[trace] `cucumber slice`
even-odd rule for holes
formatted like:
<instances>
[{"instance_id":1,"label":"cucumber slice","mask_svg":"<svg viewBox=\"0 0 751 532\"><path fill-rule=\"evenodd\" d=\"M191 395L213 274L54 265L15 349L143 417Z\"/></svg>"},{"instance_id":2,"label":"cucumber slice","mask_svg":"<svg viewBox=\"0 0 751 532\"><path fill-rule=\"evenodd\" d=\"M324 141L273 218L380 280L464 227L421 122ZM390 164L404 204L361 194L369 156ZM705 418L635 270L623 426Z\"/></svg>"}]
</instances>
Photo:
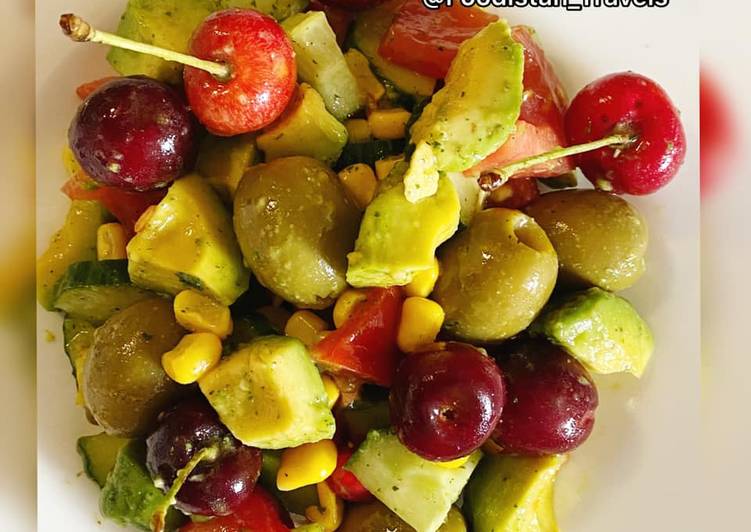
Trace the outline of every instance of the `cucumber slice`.
<instances>
[{"instance_id":1,"label":"cucumber slice","mask_svg":"<svg viewBox=\"0 0 751 532\"><path fill-rule=\"evenodd\" d=\"M104 487L109 473L113 470L119 451L128 443L128 439L109 435L103 432L95 435L80 437L77 442L77 451L81 458L83 463L84 473L92 480L98 484L100 488Z\"/></svg>"},{"instance_id":2,"label":"cucumber slice","mask_svg":"<svg viewBox=\"0 0 751 532\"><path fill-rule=\"evenodd\" d=\"M392 82L401 91L415 96L428 97L432 95L436 84L436 80L419 74L409 69L394 64L380 55L378 51L382 37L389 27L397 9L403 3L398 1L387 3L359 14L353 25L352 32L352 44L358 49L369 59L375 74Z\"/></svg>"},{"instance_id":3,"label":"cucumber slice","mask_svg":"<svg viewBox=\"0 0 751 532\"><path fill-rule=\"evenodd\" d=\"M53 299L55 308L64 311L70 317L88 320L95 324L101 324L114 314L136 302L152 296L150 292L132 285L128 273L128 260L109 260L107 261L88 261L72 264L56 285Z\"/></svg>"},{"instance_id":4,"label":"cucumber slice","mask_svg":"<svg viewBox=\"0 0 751 532\"><path fill-rule=\"evenodd\" d=\"M299 78L308 83L321 95L329 112L340 121L346 119L361 107L359 88L356 80L349 68L342 52L337 42L335 34L328 23L326 16L322 11L312 11L291 16L281 24L292 41L295 51Z\"/></svg>"},{"instance_id":5,"label":"cucumber slice","mask_svg":"<svg viewBox=\"0 0 751 532\"><path fill-rule=\"evenodd\" d=\"M96 201L74 200L71 204L62 228L55 233L51 240L48 248L39 258L36 265L37 289L37 296L40 304L47 310L54 310L54 296L56 284L66 271L69 266L75 262L96 259L96 253L97 231L99 226L108 220L108 215L105 209Z\"/></svg>"},{"instance_id":6,"label":"cucumber slice","mask_svg":"<svg viewBox=\"0 0 751 532\"><path fill-rule=\"evenodd\" d=\"M72 372L76 380L77 393L76 398L76 403L81 406L85 405L82 390L83 374L83 369L93 341L93 334L96 328L91 322L84 320L74 318L66 317L63 323L63 328L64 348L72 368Z\"/></svg>"},{"instance_id":7,"label":"cucumber slice","mask_svg":"<svg viewBox=\"0 0 751 532\"><path fill-rule=\"evenodd\" d=\"M402 139L397 140L375 140L359 143L348 143L344 148L335 166L337 171L357 163L363 163L372 167L377 161L386 157L403 153L406 142Z\"/></svg>"},{"instance_id":8,"label":"cucumber slice","mask_svg":"<svg viewBox=\"0 0 751 532\"><path fill-rule=\"evenodd\" d=\"M446 519L453 503L457 500L482 456L481 450L475 451L463 466L453 469L447 468L437 463L426 460L410 451L398 440L397 436L386 430L377 430L369 433L366 439L349 461L346 466L371 493L407 523L421 532L435 532Z\"/></svg>"}]
</instances>

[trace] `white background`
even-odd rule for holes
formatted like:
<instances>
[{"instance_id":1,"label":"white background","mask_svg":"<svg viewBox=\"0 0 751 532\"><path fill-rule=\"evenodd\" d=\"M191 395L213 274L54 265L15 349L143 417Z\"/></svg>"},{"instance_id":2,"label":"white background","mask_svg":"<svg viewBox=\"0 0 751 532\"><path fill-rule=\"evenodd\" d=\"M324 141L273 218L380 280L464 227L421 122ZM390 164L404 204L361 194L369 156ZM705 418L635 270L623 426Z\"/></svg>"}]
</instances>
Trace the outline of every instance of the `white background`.
<instances>
[{"instance_id":1,"label":"white background","mask_svg":"<svg viewBox=\"0 0 751 532\"><path fill-rule=\"evenodd\" d=\"M627 295L653 326L657 339L657 351L651 367L641 382L628 377L600 379L601 405L594 434L566 466L556 493L562 529L569 532L686 531L700 530L695 511L701 509L698 446L699 376L699 318L698 71L698 2L676 1L667 9L591 10L576 14L554 9L506 10L505 15L513 23L534 24L546 49L571 93L601 74L632 68L661 82L682 111L689 142L688 161L674 183L656 195L634 201L649 221L652 233L648 274ZM104 29L114 29L124 1L95 2L80 0L38 0L36 17L38 250L42 249L63 218L67 200L57 191L65 178L60 159L68 124L78 102L73 90L78 84L110 73L103 47L70 43L57 30L57 18L61 12L76 11ZM121 530L112 524L99 524L96 486L83 476L74 443L78 435L96 432L74 405L74 384L60 342L46 343L44 330L59 332L60 320L41 311L38 321L38 495L40 530Z\"/></svg>"}]
</instances>

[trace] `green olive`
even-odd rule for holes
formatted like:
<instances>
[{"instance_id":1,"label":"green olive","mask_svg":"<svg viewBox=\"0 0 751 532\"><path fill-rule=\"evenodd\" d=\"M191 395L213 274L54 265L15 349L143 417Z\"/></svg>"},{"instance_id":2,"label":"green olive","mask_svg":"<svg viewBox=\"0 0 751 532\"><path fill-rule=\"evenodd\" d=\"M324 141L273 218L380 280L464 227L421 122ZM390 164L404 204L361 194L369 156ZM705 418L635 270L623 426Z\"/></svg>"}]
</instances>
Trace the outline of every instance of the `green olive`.
<instances>
[{"instance_id":1,"label":"green olive","mask_svg":"<svg viewBox=\"0 0 751 532\"><path fill-rule=\"evenodd\" d=\"M406 523L398 516L381 503L376 501L371 503L349 505L344 520L337 532L412 532L416 530ZM458 508L452 507L445 521L438 530L438 532L466 532L467 528L464 518Z\"/></svg>"},{"instance_id":2,"label":"green olive","mask_svg":"<svg viewBox=\"0 0 751 532\"><path fill-rule=\"evenodd\" d=\"M361 214L346 195L336 175L322 163L309 157L288 157L252 167L245 174L237 190L234 205L234 227L246 262L262 285L298 307L323 308L328 307L346 287L345 275L347 265L346 254L353 250Z\"/></svg>"},{"instance_id":3,"label":"green olive","mask_svg":"<svg viewBox=\"0 0 751 532\"><path fill-rule=\"evenodd\" d=\"M555 251L544 231L533 219L517 210L495 208L482 211L475 216L470 227L457 235L440 250L441 273L432 296L443 308L446 314L445 328L451 334L467 341L494 342L504 340L522 331L532 322L549 298L556 283L558 265Z\"/></svg>"},{"instance_id":4,"label":"green olive","mask_svg":"<svg viewBox=\"0 0 751 532\"><path fill-rule=\"evenodd\" d=\"M617 291L628 288L638 280L645 270L645 255L648 243L648 230L646 222L637 210L623 198L606 192L591 190L565 190L542 195L525 209L538 222L546 232L557 252L560 263L560 280L563 285L571 287L597 286L606 290Z\"/></svg>"},{"instance_id":5,"label":"green olive","mask_svg":"<svg viewBox=\"0 0 751 532\"><path fill-rule=\"evenodd\" d=\"M153 427L159 413L181 394L184 388L170 379L161 367L161 355L175 346L185 332L175 320L171 302L161 298L152 298L134 304L115 314L95 331L93 344L84 369L83 392L86 404L97 423L109 434L130 437L142 436Z\"/></svg>"}]
</instances>

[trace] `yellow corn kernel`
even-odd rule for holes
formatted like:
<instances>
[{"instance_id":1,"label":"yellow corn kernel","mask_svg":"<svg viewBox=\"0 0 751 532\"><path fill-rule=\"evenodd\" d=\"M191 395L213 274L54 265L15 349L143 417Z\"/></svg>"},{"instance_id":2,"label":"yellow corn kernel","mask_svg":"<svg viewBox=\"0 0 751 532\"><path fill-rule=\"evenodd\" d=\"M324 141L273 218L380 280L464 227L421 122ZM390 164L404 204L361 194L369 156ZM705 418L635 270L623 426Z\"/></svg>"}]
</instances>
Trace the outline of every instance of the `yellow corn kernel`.
<instances>
[{"instance_id":1,"label":"yellow corn kernel","mask_svg":"<svg viewBox=\"0 0 751 532\"><path fill-rule=\"evenodd\" d=\"M229 307L218 302L209 296L193 290L184 290L175 297L173 304L175 318L182 327L194 332L209 332L215 334L221 338L225 338L232 332L233 324Z\"/></svg>"},{"instance_id":2,"label":"yellow corn kernel","mask_svg":"<svg viewBox=\"0 0 751 532\"><path fill-rule=\"evenodd\" d=\"M378 180L382 180L386 178L393 168L397 163L404 160L404 158L401 154L397 156L390 156L379 160L375 162L375 169L376 175Z\"/></svg>"},{"instance_id":3,"label":"yellow corn kernel","mask_svg":"<svg viewBox=\"0 0 751 532\"><path fill-rule=\"evenodd\" d=\"M367 299L367 293L365 290L357 289L347 289L340 295L335 304L333 311L333 319L335 327L338 328L342 326L351 316L356 306Z\"/></svg>"},{"instance_id":4,"label":"yellow corn kernel","mask_svg":"<svg viewBox=\"0 0 751 532\"><path fill-rule=\"evenodd\" d=\"M372 72L368 59L359 51L355 49L350 49L345 54L345 59L350 70L356 79L360 93L361 100L369 106L375 106L378 102L385 94L385 87Z\"/></svg>"},{"instance_id":5,"label":"yellow corn kernel","mask_svg":"<svg viewBox=\"0 0 751 532\"><path fill-rule=\"evenodd\" d=\"M380 109L372 111L368 117L368 121L373 136L378 139L389 140L394 140L404 138L406 133L406 125L411 116L410 112L402 108L393 108L391 109Z\"/></svg>"},{"instance_id":6,"label":"yellow corn kernel","mask_svg":"<svg viewBox=\"0 0 751 532\"><path fill-rule=\"evenodd\" d=\"M447 469L457 469L461 467L468 461L470 456L463 457L453 460L445 462L433 462L438 465Z\"/></svg>"},{"instance_id":7,"label":"yellow corn kernel","mask_svg":"<svg viewBox=\"0 0 751 532\"><path fill-rule=\"evenodd\" d=\"M397 335L397 344L401 351L408 353L413 352L422 346L433 342L441 329L445 315L441 306L434 301L421 297L408 297L403 304L401 318Z\"/></svg>"},{"instance_id":8,"label":"yellow corn kernel","mask_svg":"<svg viewBox=\"0 0 751 532\"><path fill-rule=\"evenodd\" d=\"M348 132L348 142L353 143L363 143L371 140L371 134L370 127L367 120L363 119L349 119L351 120L346 120L344 124Z\"/></svg>"},{"instance_id":9,"label":"yellow corn kernel","mask_svg":"<svg viewBox=\"0 0 751 532\"><path fill-rule=\"evenodd\" d=\"M134 229L136 233L140 232L145 228L149 221L152 216L156 210L157 206L153 205L147 208L141 215L136 222L134 226Z\"/></svg>"},{"instance_id":10,"label":"yellow corn kernel","mask_svg":"<svg viewBox=\"0 0 751 532\"><path fill-rule=\"evenodd\" d=\"M317 442L304 444L300 446L284 450L281 456L280 466L277 473L277 488L281 491L290 491L305 486L322 482L332 474L336 467L337 459L337 451L336 446L332 440L322 440Z\"/></svg>"},{"instance_id":11,"label":"yellow corn kernel","mask_svg":"<svg viewBox=\"0 0 751 532\"><path fill-rule=\"evenodd\" d=\"M309 506L305 511L305 515L309 521L322 525L325 532L334 532L340 527L343 519L344 507L344 503L324 481L316 485L320 508L316 506Z\"/></svg>"},{"instance_id":12,"label":"yellow corn kernel","mask_svg":"<svg viewBox=\"0 0 751 532\"><path fill-rule=\"evenodd\" d=\"M302 341L305 345L309 347L315 344L321 339L321 335L327 327L327 323L313 312L306 310L295 311L286 323L284 330L285 335L296 338Z\"/></svg>"},{"instance_id":13,"label":"yellow corn kernel","mask_svg":"<svg viewBox=\"0 0 751 532\"><path fill-rule=\"evenodd\" d=\"M101 261L106 260L118 260L127 258L126 247L126 238L124 229L122 225L118 223L109 223L99 226L97 232L97 259Z\"/></svg>"},{"instance_id":14,"label":"yellow corn kernel","mask_svg":"<svg viewBox=\"0 0 751 532\"><path fill-rule=\"evenodd\" d=\"M338 175L348 194L360 210L364 210L372 200L375 194L377 187L377 179L372 169L367 165L362 163L358 163L347 167L340 171Z\"/></svg>"},{"instance_id":15,"label":"yellow corn kernel","mask_svg":"<svg viewBox=\"0 0 751 532\"><path fill-rule=\"evenodd\" d=\"M405 292L408 297L428 297L434 288L440 272L440 266L438 260L434 258L434 262L431 268L417 273L409 284L405 286Z\"/></svg>"},{"instance_id":16,"label":"yellow corn kernel","mask_svg":"<svg viewBox=\"0 0 751 532\"><path fill-rule=\"evenodd\" d=\"M334 407L340 396L340 391L333 379L327 375L323 375L322 380L324 387L328 400L328 406L330 409Z\"/></svg>"},{"instance_id":17,"label":"yellow corn kernel","mask_svg":"<svg viewBox=\"0 0 751 532\"><path fill-rule=\"evenodd\" d=\"M196 381L219 362L222 350L222 344L220 338L212 333L192 333L184 336L175 348L162 355L162 367L171 379L181 384L190 384Z\"/></svg>"}]
</instances>

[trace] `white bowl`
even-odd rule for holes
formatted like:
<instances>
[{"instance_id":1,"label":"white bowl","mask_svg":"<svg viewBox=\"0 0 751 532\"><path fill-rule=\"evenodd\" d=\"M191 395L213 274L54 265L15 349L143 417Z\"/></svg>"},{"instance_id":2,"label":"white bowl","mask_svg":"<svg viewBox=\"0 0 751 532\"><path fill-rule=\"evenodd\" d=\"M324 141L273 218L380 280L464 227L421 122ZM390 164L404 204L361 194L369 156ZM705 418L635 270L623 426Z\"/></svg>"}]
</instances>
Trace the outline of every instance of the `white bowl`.
<instances>
[{"instance_id":1,"label":"white bowl","mask_svg":"<svg viewBox=\"0 0 751 532\"><path fill-rule=\"evenodd\" d=\"M512 22L533 25L571 95L588 82L606 73L633 69L662 83L681 111L688 140L688 159L675 181L654 196L631 199L647 217L651 232L648 273L627 295L655 330L657 348L653 361L641 382L627 376L599 379L601 403L593 435L565 467L557 487L557 507L562 529L571 532L691 531L699 529L692 512L699 482L697 473L699 341L699 304L698 81L696 32L689 2L675 2L663 9L621 9L593 8L576 13L559 8L509 9L500 12ZM61 13L75 11L103 29L114 29L126 1L91 2L84 0L37 0L37 188L38 252L44 249L53 231L61 224L68 202L59 189L65 178L61 159L67 128L78 102L74 90L80 83L111 74L103 46L72 44L58 31L57 20ZM98 488L84 474L74 445L78 436L97 432L74 403L75 385L61 344L60 317L38 309L38 490L39 530L113 531L122 529L98 515ZM44 339L47 329L57 334L54 343Z\"/></svg>"}]
</instances>

